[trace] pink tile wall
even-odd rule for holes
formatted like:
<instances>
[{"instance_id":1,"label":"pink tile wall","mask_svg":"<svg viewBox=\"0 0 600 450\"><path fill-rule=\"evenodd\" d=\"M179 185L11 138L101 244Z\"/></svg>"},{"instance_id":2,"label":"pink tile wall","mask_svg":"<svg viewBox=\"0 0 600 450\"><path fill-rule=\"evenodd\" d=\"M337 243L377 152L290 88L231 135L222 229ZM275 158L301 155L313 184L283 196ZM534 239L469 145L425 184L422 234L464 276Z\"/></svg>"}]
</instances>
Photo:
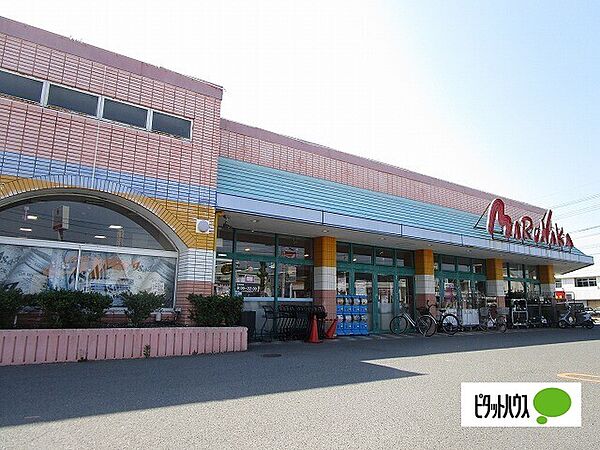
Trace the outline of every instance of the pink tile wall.
<instances>
[{"instance_id":1,"label":"pink tile wall","mask_svg":"<svg viewBox=\"0 0 600 450\"><path fill-rule=\"evenodd\" d=\"M6 145L6 150L21 152L30 155L90 165L93 161L97 130L99 129L97 163L99 167L157 177L178 182L216 186L216 169L220 136L220 100L132 73L111 67L4 34L0 34L0 67L32 76L185 117L193 120L192 141L186 141L64 112L60 112L19 101L0 99L0 145Z\"/></svg>"},{"instance_id":2,"label":"pink tile wall","mask_svg":"<svg viewBox=\"0 0 600 450\"><path fill-rule=\"evenodd\" d=\"M481 197L388 173L292 147L259 139L228 130L221 129L221 156L295 173L398 196L479 214L483 213L491 200L482 193ZM539 212L529 210L507 203L508 214L517 217L526 213L535 219L541 216Z\"/></svg>"}]
</instances>

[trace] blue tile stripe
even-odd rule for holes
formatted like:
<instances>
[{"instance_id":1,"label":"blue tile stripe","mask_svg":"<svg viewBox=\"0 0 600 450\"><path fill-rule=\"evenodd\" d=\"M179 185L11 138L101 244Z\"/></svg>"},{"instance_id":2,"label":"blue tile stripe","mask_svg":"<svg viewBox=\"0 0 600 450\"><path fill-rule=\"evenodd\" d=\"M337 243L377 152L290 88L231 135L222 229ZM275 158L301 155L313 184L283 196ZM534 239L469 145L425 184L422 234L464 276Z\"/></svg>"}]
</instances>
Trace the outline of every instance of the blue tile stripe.
<instances>
[{"instance_id":1,"label":"blue tile stripe","mask_svg":"<svg viewBox=\"0 0 600 450\"><path fill-rule=\"evenodd\" d=\"M332 213L384 222L390 224L400 224L434 231L451 233L468 237L491 240L486 230L474 227L480 216L472 213L346 185L226 158L219 158L217 193L231 195ZM582 255L580 251L573 249L572 253Z\"/></svg>"},{"instance_id":2,"label":"blue tile stripe","mask_svg":"<svg viewBox=\"0 0 600 450\"><path fill-rule=\"evenodd\" d=\"M100 189L104 186L110 185L112 191L116 188L118 192L125 192L129 191L152 198L198 204L216 205L216 189L205 186L186 184L130 173L114 171L102 168L96 168L94 180L95 188ZM0 173L18 177L51 180L58 176L66 176L70 185L94 189L90 184L93 172L91 167L49 159L39 158L8 151L0 151Z\"/></svg>"}]
</instances>

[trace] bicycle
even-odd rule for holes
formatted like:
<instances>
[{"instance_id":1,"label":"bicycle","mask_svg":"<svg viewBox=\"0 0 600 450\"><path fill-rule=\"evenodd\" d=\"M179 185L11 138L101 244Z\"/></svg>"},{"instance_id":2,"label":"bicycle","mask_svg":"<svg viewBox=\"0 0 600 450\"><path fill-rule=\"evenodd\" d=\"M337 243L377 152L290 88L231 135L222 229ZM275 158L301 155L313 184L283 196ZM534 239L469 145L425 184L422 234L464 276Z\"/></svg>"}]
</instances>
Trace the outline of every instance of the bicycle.
<instances>
[{"instance_id":1,"label":"bicycle","mask_svg":"<svg viewBox=\"0 0 600 450\"><path fill-rule=\"evenodd\" d=\"M462 329L462 326L458 318L455 314L450 313L446 313L444 309L438 309L437 311L439 319L432 314L432 308L437 308L437 305L429 305L429 315L435 318L437 324L437 328L441 328L443 331L449 335L454 335L458 331Z\"/></svg>"},{"instance_id":2,"label":"bicycle","mask_svg":"<svg viewBox=\"0 0 600 450\"><path fill-rule=\"evenodd\" d=\"M487 331L491 329L496 329L502 333L506 332L507 328L506 320L506 316L502 315L499 315L495 318L492 316L490 308L480 308L480 318L479 329L483 331Z\"/></svg>"},{"instance_id":3,"label":"bicycle","mask_svg":"<svg viewBox=\"0 0 600 450\"><path fill-rule=\"evenodd\" d=\"M434 317L429 314L421 315L415 321L403 310L399 315L395 316L390 322L390 329L392 333L398 335L406 332L410 325L414 329L420 332L424 337L430 337L434 335L436 331L436 321Z\"/></svg>"}]
</instances>

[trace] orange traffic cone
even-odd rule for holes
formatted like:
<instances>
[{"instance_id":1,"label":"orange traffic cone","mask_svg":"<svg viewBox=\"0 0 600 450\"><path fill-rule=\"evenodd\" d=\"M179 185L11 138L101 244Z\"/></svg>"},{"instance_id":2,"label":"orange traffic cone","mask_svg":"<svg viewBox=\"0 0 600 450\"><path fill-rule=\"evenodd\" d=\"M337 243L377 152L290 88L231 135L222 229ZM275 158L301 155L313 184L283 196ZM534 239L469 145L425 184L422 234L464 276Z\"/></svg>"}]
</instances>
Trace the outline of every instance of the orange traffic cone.
<instances>
[{"instance_id":1,"label":"orange traffic cone","mask_svg":"<svg viewBox=\"0 0 600 450\"><path fill-rule=\"evenodd\" d=\"M328 329L325 334L325 338L328 339L334 339L336 336L337 323L338 321L337 317L336 317Z\"/></svg>"},{"instance_id":2,"label":"orange traffic cone","mask_svg":"<svg viewBox=\"0 0 600 450\"><path fill-rule=\"evenodd\" d=\"M308 340L306 341L309 343L320 343L321 341L319 340L318 331L318 327L316 315L313 315L313 318L310 331Z\"/></svg>"}]
</instances>

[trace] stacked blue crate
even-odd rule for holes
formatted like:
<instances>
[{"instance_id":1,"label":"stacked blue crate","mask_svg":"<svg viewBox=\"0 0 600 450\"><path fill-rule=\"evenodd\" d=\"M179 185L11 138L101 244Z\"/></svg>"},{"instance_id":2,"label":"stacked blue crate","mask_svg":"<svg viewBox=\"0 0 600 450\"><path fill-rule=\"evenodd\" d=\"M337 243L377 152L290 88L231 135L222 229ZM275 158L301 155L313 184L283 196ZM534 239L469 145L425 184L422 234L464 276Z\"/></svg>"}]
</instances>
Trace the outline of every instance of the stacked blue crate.
<instances>
[{"instance_id":1,"label":"stacked blue crate","mask_svg":"<svg viewBox=\"0 0 600 450\"><path fill-rule=\"evenodd\" d=\"M367 295L338 295L336 311L338 321L337 326L337 336L352 335L368 335L367 302Z\"/></svg>"}]
</instances>

